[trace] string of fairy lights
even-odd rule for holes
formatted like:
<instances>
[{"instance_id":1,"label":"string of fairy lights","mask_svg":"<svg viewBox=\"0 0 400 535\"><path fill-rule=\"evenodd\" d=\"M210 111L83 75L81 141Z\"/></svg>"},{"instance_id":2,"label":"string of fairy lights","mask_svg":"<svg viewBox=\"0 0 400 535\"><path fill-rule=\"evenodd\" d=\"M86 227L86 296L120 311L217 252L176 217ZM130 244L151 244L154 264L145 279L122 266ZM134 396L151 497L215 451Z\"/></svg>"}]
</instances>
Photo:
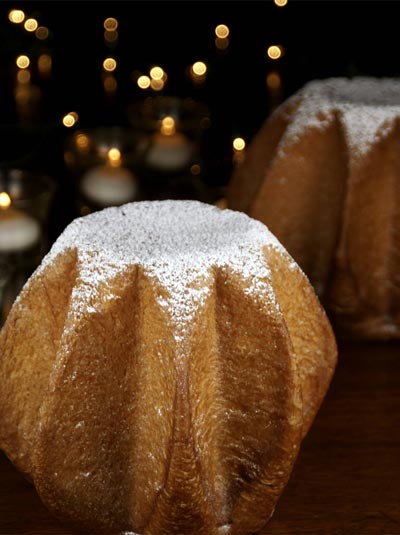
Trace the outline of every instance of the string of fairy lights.
<instances>
[{"instance_id":1,"label":"string of fairy lights","mask_svg":"<svg viewBox=\"0 0 400 535\"><path fill-rule=\"evenodd\" d=\"M116 51L119 39L119 21L113 17L106 17L103 22L103 36L106 49L101 69L101 80L105 94L109 96L116 95L118 88L118 83L115 75L118 68L118 55ZM149 65L148 72L141 72L135 69L131 74L131 80L140 91L155 93L164 91L168 83L168 75L165 69L157 64ZM15 97L17 105L25 105L32 100L31 72L32 58L27 54L19 54L15 61L17 67ZM44 44L50 39L51 32L47 26L41 24L35 17L27 15L22 9L11 9L8 14L9 21L13 24L20 25L27 32L33 35L36 39ZM269 93L272 109L278 105L282 97L282 77L278 69L270 68L265 79L266 86ZM194 86L201 86L206 83L208 72L208 63L200 58L187 67L186 73ZM214 28L214 35L215 47L220 51L227 51L230 44L231 30L227 24L221 23ZM42 78L50 78L52 69L52 57L50 51L44 51L35 58L37 71ZM276 43L271 43L266 46L265 55L270 62L277 62L284 56L285 50L282 44ZM246 147L246 141L241 137L234 137L231 142L235 160L240 160ZM79 113L75 111L70 111L61 117L61 124L67 128L75 127L79 120ZM279 9L287 6L289 0L271 0Z\"/></svg>"}]
</instances>

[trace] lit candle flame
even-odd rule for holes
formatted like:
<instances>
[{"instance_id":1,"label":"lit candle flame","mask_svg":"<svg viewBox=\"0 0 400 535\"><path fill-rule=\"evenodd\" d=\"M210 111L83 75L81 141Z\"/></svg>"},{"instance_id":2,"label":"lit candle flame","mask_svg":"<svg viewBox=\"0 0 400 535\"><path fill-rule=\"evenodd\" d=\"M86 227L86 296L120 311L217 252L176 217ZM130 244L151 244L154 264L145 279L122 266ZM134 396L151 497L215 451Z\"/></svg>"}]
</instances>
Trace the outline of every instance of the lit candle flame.
<instances>
[{"instance_id":1,"label":"lit candle flame","mask_svg":"<svg viewBox=\"0 0 400 535\"><path fill-rule=\"evenodd\" d=\"M173 117L169 116L166 116L162 119L161 124L161 128L160 130L163 135L170 136L174 134L175 134L176 130L175 121Z\"/></svg>"},{"instance_id":2,"label":"lit candle flame","mask_svg":"<svg viewBox=\"0 0 400 535\"><path fill-rule=\"evenodd\" d=\"M5 209L9 207L11 204L11 199L8 193L6 192L1 192L0 195L0 207L1 209Z\"/></svg>"},{"instance_id":3,"label":"lit candle flame","mask_svg":"<svg viewBox=\"0 0 400 535\"><path fill-rule=\"evenodd\" d=\"M110 148L107 154L107 163L112 167L120 167L121 163L121 153L119 149L115 147L111 147L113 148Z\"/></svg>"}]
</instances>

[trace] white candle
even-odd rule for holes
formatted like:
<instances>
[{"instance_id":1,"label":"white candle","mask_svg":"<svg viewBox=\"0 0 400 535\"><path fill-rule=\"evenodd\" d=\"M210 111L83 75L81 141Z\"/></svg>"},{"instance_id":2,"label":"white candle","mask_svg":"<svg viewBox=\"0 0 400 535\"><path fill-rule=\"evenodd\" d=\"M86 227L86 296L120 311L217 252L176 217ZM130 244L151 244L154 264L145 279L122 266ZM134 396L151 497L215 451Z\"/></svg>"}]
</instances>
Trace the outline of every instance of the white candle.
<instances>
[{"instance_id":1,"label":"white candle","mask_svg":"<svg viewBox=\"0 0 400 535\"><path fill-rule=\"evenodd\" d=\"M0 211L0 252L5 253L11 253L20 252L30 248L37 244L39 240L41 232L39 223L30 216L18 210L11 208Z\"/></svg>"},{"instance_id":2,"label":"white candle","mask_svg":"<svg viewBox=\"0 0 400 535\"><path fill-rule=\"evenodd\" d=\"M133 200L137 191L136 181L134 175L127 168L121 167L120 153L118 149L112 149L108 150L107 161L107 165L99 165L92 168L82 177L81 184L81 191L89 200L102 206L106 206L122 204Z\"/></svg>"},{"instance_id":3,"label":"white candle","mask_svg":"<svg viewBox=\"0 0 400 535\"><path fill-rule=\"evenodd\" d=\"M175 131L175 120L169 116L165 116L162 121L160 132L157 132L152 136L149 149L146 156L146 162L150 167L165 171L177 171L189 164L192 154L193 148L187 137L181 133Z\"/></svg>"}]
</instances>

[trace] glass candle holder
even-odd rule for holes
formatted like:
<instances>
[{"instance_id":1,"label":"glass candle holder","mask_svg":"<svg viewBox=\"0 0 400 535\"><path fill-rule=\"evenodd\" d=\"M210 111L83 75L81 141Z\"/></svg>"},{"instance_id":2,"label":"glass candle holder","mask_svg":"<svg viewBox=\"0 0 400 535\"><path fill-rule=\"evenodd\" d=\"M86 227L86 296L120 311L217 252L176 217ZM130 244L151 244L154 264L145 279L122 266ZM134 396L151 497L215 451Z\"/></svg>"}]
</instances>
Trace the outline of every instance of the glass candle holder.
<instances>
[{"instance_id":1,"label":"glass candle holder","mask_svg":"<svg viewBox=\"0 0 400 535\"><path fill-rule=\"evenodd\" d=\"M128 110L128 116L131 124L140 138L137 148L137 162L142 172L147 171L151 173L174 174L185 172L194 164L198 164L201 159L201 141L203 132L208 126L210 121L208 108L203 104L190 99L180 99L176 97L160 96L158 97L149 97L143 101L134 103Z\"/></svg>"},{"instance_id":2,"label":"glass candle holder","mask_svg":"<svg viewBox=\"0 0 400 535\"><path fill-rule=\"evenodd\" d=\"M18 169L0 170L0 309L1 323L3 323L13 302L27 279L38 265L48 249L48 235L47 230L49 210L55 189L55 183L50 177L40 174Z\"/></svg>"},{"instance_id":3,"label":"glass candle holder","mask_svg":"<svg viewBox=\"0 0 400 535\"><path fill-rule=\"evenodd\" d=\"M134 132L130 129L115 127L108 128L104 127L77 131L66 139L64 155L65 164L75 180L77 208L81 216L105 207L120 205L137 199L139 194L139 185L133 170L136 144Z\"/></svg>"}]
</instances>

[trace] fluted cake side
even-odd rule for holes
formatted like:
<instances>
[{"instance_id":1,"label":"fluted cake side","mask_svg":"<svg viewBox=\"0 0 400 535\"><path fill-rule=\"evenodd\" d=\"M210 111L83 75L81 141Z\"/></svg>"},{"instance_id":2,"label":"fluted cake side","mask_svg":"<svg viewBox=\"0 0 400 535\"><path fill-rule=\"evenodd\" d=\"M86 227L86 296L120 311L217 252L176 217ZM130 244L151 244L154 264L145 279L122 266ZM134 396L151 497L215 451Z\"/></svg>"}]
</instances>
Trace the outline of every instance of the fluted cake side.
<instances>
[{"instance_id":1,"label":"fluted cake side","mask_svg":"<svg viewBox=\"0 0 400 535\"><path fill-rule=\"evenodd\" d=\"M59 239L17 299L0 336L0 446L17 466L32 479L43 501L55 515L79 529L99 533L133 532L142 535L243 535L259 531L268 520L289 477L301 443L328 388L336 360L336 348L330 325L307 278L264 225L236 212L187 201L141 202L104 210L73 222Z\"/></svg>"}]
</instances>

